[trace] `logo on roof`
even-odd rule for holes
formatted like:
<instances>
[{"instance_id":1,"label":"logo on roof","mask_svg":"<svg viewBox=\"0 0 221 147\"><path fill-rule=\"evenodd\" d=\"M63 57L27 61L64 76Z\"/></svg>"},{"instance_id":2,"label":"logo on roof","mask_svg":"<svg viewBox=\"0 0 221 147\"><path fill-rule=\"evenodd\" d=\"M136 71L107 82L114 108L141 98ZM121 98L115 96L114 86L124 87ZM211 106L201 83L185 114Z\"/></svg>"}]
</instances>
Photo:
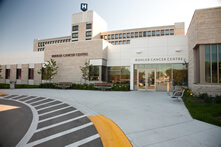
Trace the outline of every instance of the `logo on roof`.
<instances>
[{"instance_id":1,"label":"logo on roof","mask_svg":"<svg viewBox=\"0 0 221 147\"><path fill-rule=\"evenodd\" d=\"M81 7L80 5L81 10L85 12L86 11L88 10L88 4L86 3L81 3Z\"/></svg>"}]
</instances>

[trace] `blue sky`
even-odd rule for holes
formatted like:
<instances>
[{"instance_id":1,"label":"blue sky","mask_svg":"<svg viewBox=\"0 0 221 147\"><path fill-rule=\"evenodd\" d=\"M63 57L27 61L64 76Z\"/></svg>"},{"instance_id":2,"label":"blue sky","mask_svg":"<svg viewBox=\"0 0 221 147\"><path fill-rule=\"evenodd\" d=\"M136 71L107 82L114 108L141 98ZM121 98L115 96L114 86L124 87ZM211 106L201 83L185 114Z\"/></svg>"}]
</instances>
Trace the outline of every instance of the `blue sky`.
<instances>
[{"instance_id":1,"label":"blue sky","mask_svg":"<svg viewBox=\"0 0 221 147\"><path fill-rule=\"evenodd\" d=\"M85 0L87 1L79 0L0 0L0 54L6 54L26 52L32 52L33 48L33 41L35 38L44 39L71 35L71 17L73 13L81 12L80 7L80 3L84 2L88 3L89 10L94 10L108 23L108 30L117 30L135 28L168 25L172 25L176 22L185 22L186 31L188 27L195 9L221 6L221 0Z\"/></svg>"}]
</instances>

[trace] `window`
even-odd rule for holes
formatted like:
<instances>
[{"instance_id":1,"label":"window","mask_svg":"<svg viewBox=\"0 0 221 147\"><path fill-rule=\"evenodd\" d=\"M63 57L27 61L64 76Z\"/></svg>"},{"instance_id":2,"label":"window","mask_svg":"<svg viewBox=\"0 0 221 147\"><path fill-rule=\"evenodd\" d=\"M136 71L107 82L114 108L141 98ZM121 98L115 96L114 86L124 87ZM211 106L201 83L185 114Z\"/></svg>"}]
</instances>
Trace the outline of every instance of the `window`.
<instances>
[{"instance_id":1,"label":"window","mask_svg":"<svg viewBox=\"0 0 221 147\"><path fill-rule=\"evenodd\" d=\"M91 31L87 31L86 33L86 37L91 37L92 36L92 32Z\"/></svg>"},{"instance_id":2,"label":"window","mask_svg":"<svg viewBox=\"0 0 221 147\"><path fill-rule=\"evenodd\" d=\"M112 34L111 37L111 39L114 39L114 34Z\"/></svg>"},{"instance_id":3,"label":"window","mask_svg":"<svg viewBox=\"0 0 221 147\"><path fill-rule=\"evenodd\" d=\"M77 40L72 40L72 42L79 41Z\"/></svg>"},{"instance_id":4,"label":"window","mask_svg":"<svg viewBox=\"0 0 221 147\"><path fill-rule=\"evenodd\" d=\"M104 40L107 40L107 35L104 35Z\"/></svg>"},{"instance_id":5,"label":"window","mask_svg":"<svg viewBox=\"0 0 221 147\"><path fill-rule=\"evenodd\" d=\"M16 74L16 79L21 79L21 69L17 69Z\"/></svg>"},{"instance_id":6,"label":"window","mask_svg":"<svg viewBox=\"0 0 221 147\"><path fill-rule=\"evenodd\" d=\"M160 30L157 30L156 33L157 36L160 36Z\"/></svg>"},{"instance_id":7,"label":"window","mask_svg":"<svg viewBox=\"0 0 221 147\"><path fill-rule=\"evenodd\" d=\"M130 44L130 40L127 40L127 44Z\"/></svg>"},{"instance_id":8,"label":"window","mask_svg":"<svg viewBox=\"0 0 221 147\"><path fill-rule=\"evenodd\" d=\"M127 33L127 38L130 38L130 33Z\"/></svg>"},{"instance_id":9,"label":"window","mask_svg":"<svg viewBox=\"0 0 221 147\"><path fill-rule=\"evenodd\" d=\"M165 35L164 34L164 30L161 30L161 36Z\"/></svg>"},{"instance_id":10,"label":"window","mask_svg":"<svg viewBox=\"0 0 221 147\"><path fill-rule=\"evenodd\" d=\"M72 33L72 38L78 38L78 33ZM59 41L58 42L59 44Z\"/></svg>"},{"instance_id":11,"label":"window","mask_svg":"<svg viewBox=\"0 0 221 147\"><path fill-rule=\"evenodd\" d=\"M123 38L122 37L122 34L119 34L119 39Z\"/></svg>"},{"instance_id":12,"label":"window","mask_svg":"<svg viewBox=\"0 0 221 147\"><path fill-rule=\"evenodd\" d=\"M108 67L108 82L112 83L125 84L129 84L130 82L130 67L121 67L117 66L115 67Z\"/></svg>"},{"instance_id":13,"label":"window","mask_svg":"<svg viewBox=\"0 0 221 147\"><path fill-rule=\"evenodd\" d=\"M122 41L119 41L119 45L122 45Z\"/></svg>"},{"instance_id":14,"label":"window","mask_svg":"<svg viewBox=\"0 0 221 147\"><path fill-rule=\"evenodd\" d=\"M10 79L10 69L6 69L6 79Z\"/></svg>"},{"instance_id":15,"label":"window","mask_svg":"<svg viewBox=\"0 0 221 147\"><path fill-rule=\"evenodd\" d=\"M151 31L148 31L148 37L152 36L151 35Z\"/></svg>"},{"instance_id":16,"label":"window","mask_svg":"<svg viewBox=\"0 0 221 147\"><path fill-rule=\"evenodd\" d=\"M168 35L169 35L169 30L165 30L165 34Z\"/></svg>"},{"instance_id":17,"label":"window","mask_svg":"<svg viewBox=\"0 0 221 147\"><path fill-rule=\"evenodd\" d=\"M146 37L146 32L143 32L143 37Z\"/></svg>"},{"instance_id":18,"label":"window","mask_svg":"<svg viewBox=\"0 0 221 147\"><path fill-rule=\"evenodd\" d=\"M205 82L208 83L221 83L221 73L220 75L221 69L221 46L220 44L218 45L205 45Z\"/></svg>"},{"instance_id":19,"label":"window","mask_svg":"<svg viewBox=\"0 0 221 147\"><path fill-rule=\"evenodd\" d=\"M155 31L152 31L152 36L155 36Z\"/></svg>"},{"instance_id":20,"label":"window","mask_svg":"<svg viewBox=\"0 0 221 147\"><path fill-rule=\"evenodd\" d=\"M134 32L131 33L131 38L134 38Z\"/></svg>"},{"instance_id":21,"label":"window","mask_svg":"<svg viewBox=\"0 0 221 147\"><path fill-rule=\"evenodd\" d=\"M115 45L118 45L118 41L115 41Z\"/></svg>"},{"instance_id":22,"label":"window","mask_svg":"<svg viewBox=\"0 0 221 147\"><path fill-rule=\"evenodd\" d=\"M91 38L86 38L86 40L91 40Z\"/></svg>"},{"instance_id":23,"label":"window","mask_svg":"<svg viewBox=\"0 0 221 147\"><path fill-rule=\"evenodd\" d=\"M126 38L126 33L123 33L123 38Z\"/></svg>"},{"instance_id":24,"label":"window","mask_svg":"<svg viewBox=\"0 0 221 147\"><path fill-rule=\"evenodd\" d=\"M89 71L89 80L92 81L99 81L99 66L90 66Z\"/></svg>"},{"instance_id":25,"label":"window","mask_svg":"<svg viewBox=\"0 0 221 147\"><path fill-rule=\"evenodd\" d=\"M112 39L111 38L111 35L108 35L108 40Z\"/></svg>"},{"instance_id":26,"label":"window","mask_svg":"<svg viewBox=\"0 0 221 147\"><path fill-rule=\"evenodd\" d=\"M90 23L91 24L86 24L86 29L92 29L92 24Z\"/></svg>"},{"instance_id":27,"label":"window","mask_svg":"<svg viewBox=\"0 0 221 147\"><path fill-rule=\"evenodd\" d=\"M112 41L111 44L114 45L114 41Z\"/></svg>"},{"instance_id":28,"label":"window","mask_svg":"<svg viewBox=\"0 0 221 147\"><path fill-rule=\"evenodd\" d=\"M170 35L174 35L174 29L170 29Z\"/></svg>"},{"instance_id":29,"label":"window","mask_svg":"<svg viewBox=\"0 0 221 147\"><path fill-rule=\"evenodd\" d=\"M118 39L118 34L115 34L115 39Z\"/></svg>"},{"instance_id":30,"label":"window","mask_svg":"<svg viewBox=\"0 0 221 147\"><path fill-rule=\"evenodd\" d=\"M29 68L28 77L28 79L32 79L33 81L34 77L34 68Z\"/></svg>"},{"instance_id":31,"label":"window","mask_svg":"<svg viewBox=\"0 0 221 147\"><path fill-rule=\"evenodd\" d=\"M135 36L137 39L138 36L138 32L135 32Z\"/></svg>"},{"instance_id":32,"label":"window","mask_svg":"<svg viewBox=\"0 0 221 147\"><path fill-rule=\"evenodd\" d=\"M123 44L126 44L126 40L123 40Z\"/></svg>"},{"instance_id":33,"label":"window","mask_svg":"<svg viewBox=\"0 0 221 147\"><path fill-rule=\"evenodd\" d=\"M142 37L142 34L144 33L140 32L139 33L139 37Z\"/></svg>"}]
</instances>

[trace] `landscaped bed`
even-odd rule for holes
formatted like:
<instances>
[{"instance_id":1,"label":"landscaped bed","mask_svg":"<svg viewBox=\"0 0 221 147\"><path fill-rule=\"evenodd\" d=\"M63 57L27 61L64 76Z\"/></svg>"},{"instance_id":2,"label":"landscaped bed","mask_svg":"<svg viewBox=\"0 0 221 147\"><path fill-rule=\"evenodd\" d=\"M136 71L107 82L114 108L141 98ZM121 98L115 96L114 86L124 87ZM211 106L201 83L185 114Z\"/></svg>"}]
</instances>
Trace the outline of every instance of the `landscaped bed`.
<instances>
[{"instance_id":1,"label":"landscaped bed","mask_svg":"<svg viewBox=\"0 0 221 147\"><path fill-rule=\"evenodd\" d=\"M195 119L209 123L219 126L221 126L221 96L219 96L213 97L206 94L202 94L198 96L195 96L190 89L186 89L183 99L184 102L192 117Z\"/></svg>"}]
</instances>

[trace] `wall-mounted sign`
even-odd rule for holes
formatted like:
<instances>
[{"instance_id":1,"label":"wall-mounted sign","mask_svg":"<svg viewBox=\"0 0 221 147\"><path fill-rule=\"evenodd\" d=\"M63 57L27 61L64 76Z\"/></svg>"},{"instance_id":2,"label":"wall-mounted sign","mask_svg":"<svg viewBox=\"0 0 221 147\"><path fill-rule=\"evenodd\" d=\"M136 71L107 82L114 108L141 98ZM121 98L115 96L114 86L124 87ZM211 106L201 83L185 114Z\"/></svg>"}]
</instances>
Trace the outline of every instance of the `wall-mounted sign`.
<instances>
[{"instance_id":1,"label":"wall-mounted sign","mask_svg":"<svg viewBox=\"0 0 221 147\"><path fill-rule=\"evenodd\" d=\"M166 62L164 63L175 62L179 62L179 63L184 61L185 58L183 57L149 57L145 58L146 57L142 58L136 58L135 57L134 62L139 63L139 62L152 63L162 63Z\"/></svg>"},{"instance_id":2,"label":"wall-mounted sign","mask_svg":"<svg viewBox=\"0 0 221 147\"><path fill-rule=\"evenodd\" d=\"M87 11L88 9L88 4L86 3L81 3L80 8L83 12Z\"/></svg>"},{"instance_id":3,"label":"wall-mounted sign","mask_svg":"<svg viewBox=\"0 0 221 147\"><path fill-rule=\"evenodd\" d=\"M61 57L68 57L81 56L88 56L88 53L72 53L70 54L60 54L52 55L52 58Z\"/></svg>"}]
</instances>

